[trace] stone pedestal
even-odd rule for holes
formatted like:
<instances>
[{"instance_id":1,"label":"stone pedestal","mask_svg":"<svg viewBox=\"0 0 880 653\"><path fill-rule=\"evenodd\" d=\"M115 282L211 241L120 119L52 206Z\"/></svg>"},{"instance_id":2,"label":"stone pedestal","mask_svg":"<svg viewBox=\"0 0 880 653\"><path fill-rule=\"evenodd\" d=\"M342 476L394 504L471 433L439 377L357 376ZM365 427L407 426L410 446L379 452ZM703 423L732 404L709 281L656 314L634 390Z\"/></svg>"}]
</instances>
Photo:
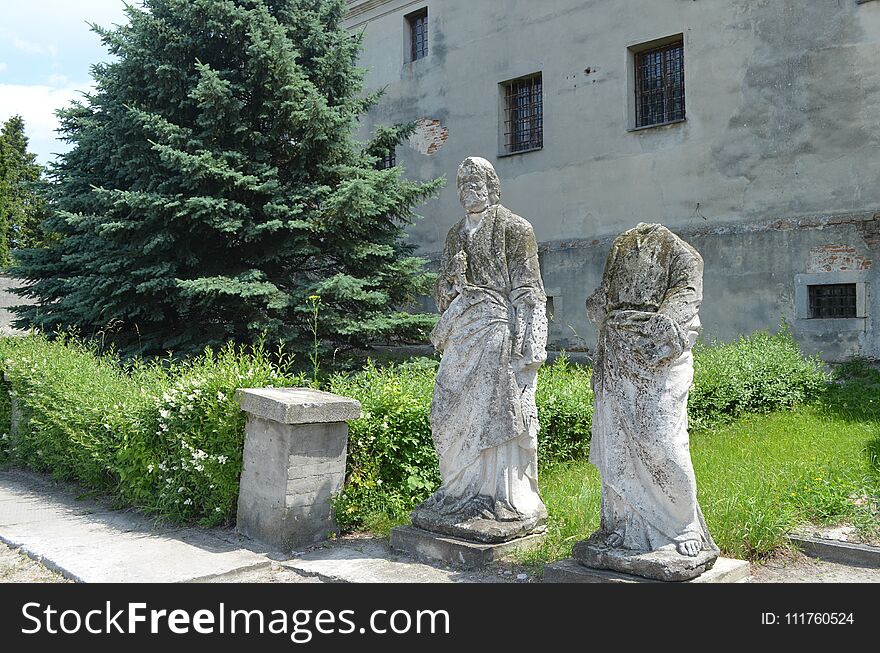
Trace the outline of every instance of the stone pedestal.
<instances>
[{"instance_id":1,"label":"stone pedestal","mask_svg":"<svg viewBox=\"0 0 880 653\"><path fill-rule=\"evenodd\" d=\"M356 400L306 388L260 389L240 389L236 396L247 417L243 463L238 504L237 529L245 535L273 546L285 552L326 539L329 534L337 530L330 498L341 489L344 482L348 428L346 421L360 417L362 407Z\"/></svg>"},{"instance_id":2,"label":"stone pedestal","mask_svg":"<svg viewBox=\"0 0 880 653\"><path fill-rule=\"evenodd\" d=\"M639 576L660 581L686 581L691 580L711 570L718 557L718 548L702 551L696 556L685 556L678 553L674 544L664 546L652 551L633 551L621 548L612 548L603 543L600 537L594 536L575 544L572 551L572 557L587 568L612 571Z\"/></svg>"},{"instance_id":3,"label":"stone pedestal","mask_svg":"<svg viewBox=\"0 0 880 653\"><path fill-rule=\"evenodd\" d=\"M532 534L502 542L490 543L471 541L447 535L431 532L412 526L400 526L392 529L390 535L390 544L391 548L414 558L429 561L440 561L467 569L473 569L485 566L515 552L531 549L539 545L543 537L543 533Z\"/></svg>"},{"instance_id":4,"label":"stone pedestal","mask_svg":"<svg viewBox=\"0 0 880 653\"><path fill-rule=\"evenodd\" d=\"M606 569L595 569L587 567L572 559L567 559L545 565L543 582L548 583L662 583L667 581L657 580ZM697 577L679 582L688 583L742 583L749 582L751 578L749 562L745 561L719 557L711 568Z\"/></svg>"}]
</instances>

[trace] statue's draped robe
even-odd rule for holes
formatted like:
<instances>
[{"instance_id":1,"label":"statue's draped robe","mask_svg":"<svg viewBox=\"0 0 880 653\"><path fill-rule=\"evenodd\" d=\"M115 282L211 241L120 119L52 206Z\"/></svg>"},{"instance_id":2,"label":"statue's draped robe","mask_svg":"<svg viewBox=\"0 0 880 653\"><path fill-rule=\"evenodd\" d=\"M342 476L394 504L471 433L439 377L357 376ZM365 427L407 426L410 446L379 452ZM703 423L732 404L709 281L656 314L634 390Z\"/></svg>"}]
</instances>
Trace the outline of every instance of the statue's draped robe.
<instances>
[{"instance_id":1,"label":"statue's draped robe","mask_svg":"<svg viewBox=\"0 0 880 653\"><path fill-rule=\"evenodd\" d=\"M430 338L443 355L436 379L431 414L432 432L439 458L442 486L426 503L442 514L459 514L474 510L475 505L485 508L481 516L505 520L529 518L546 513L537 490L537 442L538 422L535 401L536 370L520 373L514 372L513 361L521 357L538 362L544 361L547 332L546 301L539 270L536 239L529 223L498 204L488 210L479 227L471 234L466 227L467 217L450 230L444 249L435 296L442 315Z\"/></svg>"},{"instance_id":2,"label":"statue's draped robe","mask_svg":"<svg viewBox=\"0 0 880 653\"><path fill-rule=\"evenodd\" d=\"M693 378L692 349L699 331L698 312L702 298L703 261L696 250L661 225L640 224L613 241L600 288L587 300L587 311L598 327L599 337L593 372L594 408L590 459L602 475L601 530L605 533L617 532L623 536L623 548L647 551L689 540L701 541L704 549L715 549L698 504L688 436L687 397Z\"/></svg>"}]
</instances>

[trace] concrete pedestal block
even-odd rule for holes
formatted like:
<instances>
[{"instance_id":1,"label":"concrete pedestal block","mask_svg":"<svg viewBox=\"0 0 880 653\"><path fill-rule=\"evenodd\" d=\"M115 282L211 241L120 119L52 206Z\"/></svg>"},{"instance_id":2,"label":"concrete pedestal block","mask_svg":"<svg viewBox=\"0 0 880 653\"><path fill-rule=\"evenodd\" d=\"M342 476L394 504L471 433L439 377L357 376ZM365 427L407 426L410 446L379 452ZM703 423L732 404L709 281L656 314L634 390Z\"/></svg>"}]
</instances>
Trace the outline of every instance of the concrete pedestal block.
<instances>
[{"instance_id":1,"label":"concrete pedestal block","mask_svg":"<svg viewBox=\"0 0 880 653\"><path fill-rule=\"evenodd\" d=\"M361 404L355 400L306 388L239 389L237 398L247 417L236 529L247 536L271 545L285 552L324 540L338 528L334 518L331 497L342 489L345 474L348 421L361 415Z\"/></svg>"},{"instance_id":2,"label":"concrete pedestal block","mask_svg":"<svg viewBox=\"0 0 880 653\"><path fill-rule=\"evenodd\" d=\"M430 532L411 526L400 526L390 530L390 545L392 549L418 559L429 561L440 561L456 565L466 569L474 569L483 567L517 551L527 550L538 546L542 541L543 533L529 535L504 542L492 544L470 541L446 535Z\"/></svg>"}]
</instances>

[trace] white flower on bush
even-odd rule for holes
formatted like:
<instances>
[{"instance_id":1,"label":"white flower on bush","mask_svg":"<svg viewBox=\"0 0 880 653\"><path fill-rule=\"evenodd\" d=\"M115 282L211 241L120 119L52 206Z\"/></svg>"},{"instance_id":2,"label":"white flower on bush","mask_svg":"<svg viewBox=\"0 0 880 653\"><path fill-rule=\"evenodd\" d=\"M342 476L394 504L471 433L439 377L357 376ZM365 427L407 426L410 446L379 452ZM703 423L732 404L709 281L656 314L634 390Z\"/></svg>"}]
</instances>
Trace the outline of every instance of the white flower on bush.
<instances>
[{"instance_id":1,"label":"white flower on bush","mask_svg":"<svg viewBox=\"0 0 880 653\"><path fill-rule=\"evenodd\" d=\"M220 391L217 392L217 397L218 401L222 402L226 401L226 395L225 395Z\"/></svg>"},{"instance_id":2,"label":"white flower on bush","mask_svg":"<svg viewBox=\"0 0 880 653\"><path fill-rule=\"evenodd\" d=\"M219 455L218 457L217 455L217 460L221 465L226 463L228 461L228 457L224 455Z\"/></svg>"},{"instance_id":3,"label":"white flower on bush","mask_svg":"<svg viewBox=\"0 0 880 653\"><path fill-rule=\"evenodd\" d=\"M158 469L159 469L166 472L167 468L164 462L160 462L158 465Z\"/></svg>"},{"instance_id":4,"label":"white flower on bush","mask_svg":"<svg viewBox=\"0 0 880 653\"><path fill-rule=\"evenodd\" d=\"M170 411L163 409L159 411L160 417L163 419L168 419L170 416Z\"/></svg>"},{"instance_id":5,"label":"white flower on bush","mask_svg":"<svg viewBox=\"0 0 880 653\"><path fill-rule=\"evenodd\" d=\"M7 433L3 433L1 437L0 435L0 440L1 440L5 441L9 439L9 437Z\"/></svg>"},{"instance_id":6,"label":"white flower on bush","mask_svg":"<svg viewBox=\"0 0 880 653\"><path fill-rule=\"evenodd\" d=\"M179 493L181 493L185 491L185 488L182 486L177 489L178 494Z\"/></svg>"},{"instance_id":7,"label":"white flower on bush","mask_svg":"<svg viewBox=\"0 0 880 653\"><path fill-rule=\"evenodd\" d=\"M192 500L189 498L188 498L183 502L185 506L186 505L190 505L192 504Z\"/></svg>"},{"instance_id":8,"label":"white flower on bush","mask_svg":"<svg viewBox=\"0 0 880 653\"><path fill-rule=\"evenodd\" d=\"M152 463L148 465L147 468L148 473L152 474L155 468L153 464Z\"/></svg>"},{"instance_id":9,"label":"white flower on bush","mask_svg":"<svg viewBox=\"0 0 880 653\"><path fill-rule=\"evenodd\" d=\"M222 509L218 506L219 507L215 507L215 512L222 512Z\"/></svg>"}]
</instances>

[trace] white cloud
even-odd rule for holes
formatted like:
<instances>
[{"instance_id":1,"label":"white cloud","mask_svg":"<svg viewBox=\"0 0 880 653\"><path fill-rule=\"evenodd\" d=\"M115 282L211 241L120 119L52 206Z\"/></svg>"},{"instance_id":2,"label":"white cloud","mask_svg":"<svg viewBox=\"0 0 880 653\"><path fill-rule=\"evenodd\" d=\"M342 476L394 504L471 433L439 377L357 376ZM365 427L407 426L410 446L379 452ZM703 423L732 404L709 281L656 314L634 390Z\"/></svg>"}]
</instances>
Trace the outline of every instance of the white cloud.
<instances>
[{"instance_id":1,"label":"white cloud","mask_svg":"<svg viewBox=\"0 0 880 653\"><path fill-rule=\"evenodd\" d=\"M45 163L49 161L54 153L66 150L67 144L56 140L58 123L54 111L69 105L71 101L82 98L80 90L74 87L58 88L41 85L22 85L0 84L0 121L4 121L13 115L21 115L25 122L26 134L30 140L29 150L37 154L39 162ZM80 88L84 90L89 89L89 84L83 84Z\"/></svg>"},{"instance_id":2,"label":"white cloud","mask_svg":"<svg viewBox=\"0 0 880 653\"><path fill-rule=\"evenodd\" d=\"M27 54L47 54L54 58L57 57L58 51L57 46L51 44L47 45L26 40L15 35L12 40L13 47Z\"/></svg>"},{"instance_id":3,"label":"white cloud","mask_svg":"<svg viewBox=\"0 0 880 653\"><path fill-rule=\"evenodd\" d=\"M0 62L0 73L4 72L8 67L9 66L5 63L4 62Z\"/></svg>"}]
</instances>

